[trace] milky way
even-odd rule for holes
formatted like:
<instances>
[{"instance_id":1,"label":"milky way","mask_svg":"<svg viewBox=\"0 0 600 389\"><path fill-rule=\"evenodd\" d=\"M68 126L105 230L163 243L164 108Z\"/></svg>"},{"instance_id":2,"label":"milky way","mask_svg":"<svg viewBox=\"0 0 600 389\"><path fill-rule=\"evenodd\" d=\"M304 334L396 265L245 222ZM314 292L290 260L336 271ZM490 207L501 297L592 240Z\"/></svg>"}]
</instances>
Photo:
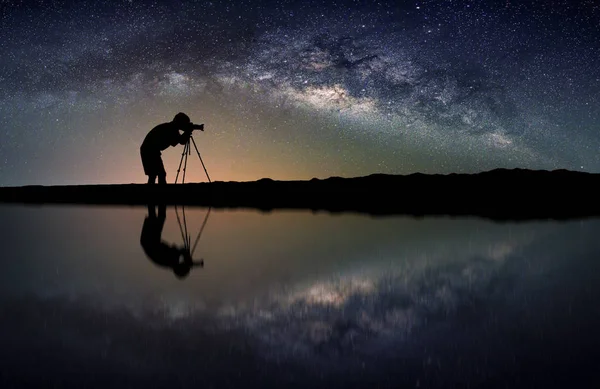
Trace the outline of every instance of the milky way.
<instances>
[{"instance_id":1,"label":"milky way","mask_svg":"<svg viewBox=\"0 0 600 389\"><path fill-rule=\"evenodd\" d=\"M183 111L206 126L206 132L196 136L213 180L292 179L384 173L407 174L418 171L429 173L474 172L500 167L600 171L600 32L600 7L596 1L553 1L541 2L486 1L338 2L297 1L211 2L7 2L0 3L0 90L0 185L83 183L145 182L138 149L147 130ZM182 150L167 149L162 156L172 181ZM201 171L191 172L192 180L203 180Z\"/></svg>"}]
</instances>

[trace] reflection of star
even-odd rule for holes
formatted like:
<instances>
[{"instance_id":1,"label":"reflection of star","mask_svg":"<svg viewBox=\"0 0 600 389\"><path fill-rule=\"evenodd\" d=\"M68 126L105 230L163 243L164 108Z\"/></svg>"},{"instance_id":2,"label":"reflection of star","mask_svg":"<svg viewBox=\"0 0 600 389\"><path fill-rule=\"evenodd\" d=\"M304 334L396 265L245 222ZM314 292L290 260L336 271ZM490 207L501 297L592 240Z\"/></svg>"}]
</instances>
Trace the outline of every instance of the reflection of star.
<instances>
[{"instance_id":1,"label":"reflection of star","mask_svg":"<svg viewBox=\"0 0 600 389\"><path fill-rule=\"evenodd\" d=\"M531 242L535 236L526 234L516 239L502 240L479 247L476 242L470 243L468 251L461 251L460 258L470 258L463 261L448 261L448 252L433 253L397 264L392 269L388 266L380 267L375 264L354 272L349 272L326 279L313 280L279 292L271 291L265 301L257 298L249 308L244 305L220 313L225 322L242 326L256 336L277 356L312 359L321 355L331 356L336 353L368 356L372 353L381 353L381 347L391 347L398 342L402 342L417 329L422 331L436 326L437 318L444 318L445 324L450 323L454 314L466 306L471 307L473 300L484 300L497 292L490 287L496 273L513 254L516 249Z\"/></svg>"}]
</instances>

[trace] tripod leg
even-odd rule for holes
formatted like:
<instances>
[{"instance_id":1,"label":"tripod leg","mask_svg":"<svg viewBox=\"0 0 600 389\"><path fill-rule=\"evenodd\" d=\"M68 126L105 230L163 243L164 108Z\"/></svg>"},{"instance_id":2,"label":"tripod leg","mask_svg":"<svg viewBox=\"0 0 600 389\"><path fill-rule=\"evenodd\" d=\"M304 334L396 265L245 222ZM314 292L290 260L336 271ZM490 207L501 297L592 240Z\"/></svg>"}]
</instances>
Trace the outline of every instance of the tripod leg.
<instances>
[{"instance_id":1,"label":"tripod leg","mask_svg":"<svg viewBox=\"0 0 600 389\"><path fill-rule=\"evenodd\" d=\"M210 184L211 181L206 168L204 164L201 156L199 152L194 139L190 136L191 141L192 141L196 151L198 155L203 167L206 174L207 178Z\"/></svg>"},{"instance_id":2,"label":"tripod leg","mask_svg":"<svg viewBox=\"0 0 600 389\"><path fill-rule=\"evenodd\" d=\"M190 152L190 145L189 140L186 144L186 150L184 167L183 172L182 184L185 183L185 179L186 171L187 166L188 156Z\"/></svg>"},{"instance_id":3,"label":"tripod leg","mask_svg":"<svg viewBox=\"0 0 600 389\"><path fill-rule=\"evenodd\" d=\"M176 180L175 178L175 183L177 183L178 178L181 168L182 163L188 147L188 143L187 142L184 146L184 150L183 150L179 166L177 171Z\"/></svg>"},{"instance_id":4,"label":"tripod leg","mask_svg":"<svg viewBox=\"0 0 600 389\"><path fill-rule=\"evenodd\" d=\"M198 234L193 247L191 250L191 254L193 257L194 252L199 241L203 231L205 227L211 211L211 210L210 206L207 213L205 216L205 218L202 226Z\"/></svg>"},{"instance_id":5,"label":"tripod leg","mask_svg":"<svg viewBox=\"0 0 600 389\"><path fill-rule=\"evenodd\" d=\"M179 227L184 245L186 244L186 239L182 225L181 220L179 216L177 205L175 205L175 211ZM187 246L186 247L187 249Z\"/></svg>"},{"instance_id":6,"label":"tripod leg","mask_svg":"<svg viewBox=\"0 0 600 389\"><path fill-rule=\"evenodd\" d=\"M186 217L185 212L185 206L182 207L183 222L185 234L185 238L184 242L185 248L188 252L190 249L190 236L188 232Z\"/></svg>"}]
</instances>

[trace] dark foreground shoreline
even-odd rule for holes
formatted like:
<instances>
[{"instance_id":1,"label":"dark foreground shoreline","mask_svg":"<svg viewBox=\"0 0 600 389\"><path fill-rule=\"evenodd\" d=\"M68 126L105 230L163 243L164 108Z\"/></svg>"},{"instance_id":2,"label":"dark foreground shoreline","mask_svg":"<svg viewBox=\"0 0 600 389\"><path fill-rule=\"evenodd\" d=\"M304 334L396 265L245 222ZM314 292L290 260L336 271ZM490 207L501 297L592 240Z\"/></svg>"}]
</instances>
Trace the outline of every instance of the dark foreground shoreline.
<instances>
[{"instance_id":1,"label":"dark foreground shoreline","mask_svg":"<svg viewBox=\"0 0 600 389\"><path fill-rule=\"evenodd\" d=\"M316 179L305 181L277 181L266 179L250 182L225 182L170 184L165 186L137 184L62 186L29 186L0 188L0 203L43 204L144 205L151 203L173 205L187 205L218 208L247 208L268 211L283 209L303 209L317 211L366 213L372 215L451 216L479 216L497 220L568 219L600 216L600 174L555 170L496 169L491 171L474 174L429 175L425 174L397 175L376 174L364 177Z\"/></svg>"}]
</instances>

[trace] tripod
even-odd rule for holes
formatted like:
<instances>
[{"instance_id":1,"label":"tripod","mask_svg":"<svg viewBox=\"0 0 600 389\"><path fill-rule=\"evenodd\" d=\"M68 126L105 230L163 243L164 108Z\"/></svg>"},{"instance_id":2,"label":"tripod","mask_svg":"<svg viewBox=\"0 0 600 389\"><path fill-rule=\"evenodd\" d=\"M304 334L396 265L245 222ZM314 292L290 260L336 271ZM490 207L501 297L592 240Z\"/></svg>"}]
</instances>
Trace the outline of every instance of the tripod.
<instances>
[{"instance_id":1,"label":"tripod","mask_svg":"<svg viewBox=\"0 0 600 389\"><path fill-rule=\"evenodd\" d=\"M196 145L195 141L191 135L190 135L185 145L177 172L177 177L176 175L175 183L177 183L178 178L181 168L183 162L185 157L185 161L183 169L182 184L185 183L185 177L188 157L191 153L190 140L194 146L198 156L201 162L209 182L210 183L211 181L206 168L204 164L201 156Z\"/></svg>"},{"instance_id":2,"label":"tripod","mask_svg":"<svg viewBox=\"0 0 600 389\"><path fill-rule=\"evenodd\" d=\"M203 223L197 236L193 246L191 244L191 237L188 232L186 217L185 212L185 206L182 207L183 225L180 218L177 206L175 206L175 210L180 231L184 242L184 246L185 250L189 253L191 259L192 257L204 230L211 212L210 206L205 216ZM204 262L202 259L200 263L192 263L197 266L203 266Z\"/></svg>"}]
</instances>

